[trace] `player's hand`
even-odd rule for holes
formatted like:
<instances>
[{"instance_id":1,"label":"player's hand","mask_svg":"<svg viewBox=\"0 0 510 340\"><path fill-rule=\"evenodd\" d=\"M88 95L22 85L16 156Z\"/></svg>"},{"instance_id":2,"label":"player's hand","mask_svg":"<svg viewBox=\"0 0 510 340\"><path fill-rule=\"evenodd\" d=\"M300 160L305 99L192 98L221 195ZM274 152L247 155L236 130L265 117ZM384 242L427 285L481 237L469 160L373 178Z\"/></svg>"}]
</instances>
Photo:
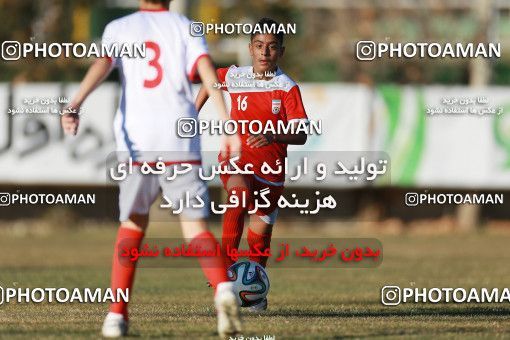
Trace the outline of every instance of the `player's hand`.
<instances>
[{"instance_id":1,"label":"player's hand","mask_svg":"<svg viewBox=\"0 0 510 340\"><path fill-rule=\"evenodd\" d=\"M76 135L78 130L80 120L79 115L80 110L80 106L71 104L63 110L63 114L61 118L61 125L65 133L69 135Z\"/></svg>"},{"instance_id":2,"label":"player's hand","mask_svg":"<svg viewBox=\"0 0 510 340\"><path fill-rule=\"evenodd\" d=\"M221 141L221 155L224 159L225 158L236 156L239 156L241 151L241 142L240 137L236 134L232 135L223 135Z\"/></svg>"},{"instance_id":3,"label":"player's hand","mask_svg":"<svg viewBox=\"0 0 510 340\"><path fill-rule=\"evenodd\" d=\"M275 136L269 133L267 134L250 135L247 140L247 145L251 148L258 148L272 144L275 140Z\"/></svg>"}]
</instances>

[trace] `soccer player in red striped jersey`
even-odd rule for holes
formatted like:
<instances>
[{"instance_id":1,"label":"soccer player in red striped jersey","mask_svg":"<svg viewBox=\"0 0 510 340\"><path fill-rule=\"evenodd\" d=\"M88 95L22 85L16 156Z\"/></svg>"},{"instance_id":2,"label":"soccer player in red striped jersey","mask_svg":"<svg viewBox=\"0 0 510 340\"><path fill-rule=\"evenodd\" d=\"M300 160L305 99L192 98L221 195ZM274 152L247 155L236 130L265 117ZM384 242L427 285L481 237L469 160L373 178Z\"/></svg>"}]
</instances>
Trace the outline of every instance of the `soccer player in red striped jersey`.
<instances>
[{"instance_id":1,"label":"soccer player in red striped jersey","mask_svg":"<svg viewBox=\"0 0 510 340\"><path fill-rule=\"evenodd\" d=\"M218 78L222 84L221 88L229 93L231 100L230 119L237 120L259 121L263 128L269 123L276 127L278 123L297 124L308 121L298 85L278 67L278 62L284 53L283 33L277 34L253 34L248 48L252 59L252 66L221 68L217 70ZM236 162L241 168L247 164L253 164L254 175L221 175L221 179L230 199L232 195L238 196L239 202L243 202L243 197L248 204L228 208L223 220L222 248L226 256L227 248L238 248L244 227L244 218L253 207L254 193L270 189L266 196L270 202L270 206L266 208L259 208L255 213L250 215L247 238L250 249L253 253L257 247L261 252L270 247L271 235L278 211L278 200L283 190L285 178L284 173L276 174L263 174L260 168L265 161L273 169L283 164L287 153L287 144L303 145L307 138L306 133L275 133L271 132L252 134L246 133L240 133L242 143L240 159ZM206 90L203 86L197 96L195 103L198 112L203 107L208 97ZM249 307L253 311L267 310L267 299ZM258 23L260 27L278 25L273 19L263 18ZM250 260L257 262L266 267L267 257L251 256ZM233 260L225 256L227 265L233 264ZM227 161L220 157L220 162Z\"/></svg>"}]
</instances>

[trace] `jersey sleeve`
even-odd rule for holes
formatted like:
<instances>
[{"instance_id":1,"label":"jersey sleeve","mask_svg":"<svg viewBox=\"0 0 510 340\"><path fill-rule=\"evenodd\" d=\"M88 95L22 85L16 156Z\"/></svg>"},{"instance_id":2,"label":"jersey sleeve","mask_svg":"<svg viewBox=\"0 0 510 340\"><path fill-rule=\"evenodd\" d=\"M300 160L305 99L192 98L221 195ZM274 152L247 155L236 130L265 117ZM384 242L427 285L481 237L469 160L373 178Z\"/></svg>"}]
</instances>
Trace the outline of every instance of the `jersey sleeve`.
<instances>
[{"instance_id":1,"label":"jersey sleeve","mask_svg":"<svg viewBox=\"0 0 510 340\"><path fill-rule=\"evenodd\" d=\"M295 120L308 120L307 114L306 114L302 100L301 94L298 86L294 85L287 93L284 100L284 103L287 120L289 122Z\"/></svg>"},{"instance_id":2,"label":"jersey sleeve","mask_svg":"<svg viewBox=\"0 0 510 340\"><path fill-rule=\"evenodd\" d=\"M226 76L229 69L230 68L220 68L216 70L216 71L219 83L222 84L221 89L225 91L228 91L228 87L224 85L226 80Z\"/></svg>"},{"instance_id":3,"label":"jersey sleeve","mask_svg":"<svg viewBox=\"0 0 510 340\"><path fill-rule=\"evenodd\" d=\"M110 22L105 28L102 37L102 43L103 45L108 47L108 50L113 50L109 47L111 47L116 44L117 44L117 36L115 26L113 22ZM104 56L104 58L108 59L114 68L117 64L117 59L113 56Z\"/></svg>"},{"instance_id":4,"label":"jersey sleeve","mask_svg":"<svg viewBox=\"0 0 510 340\"><path fill-rule=\"evenodd\" d=\"M200 58L204 57L209 55L208 52L207 44L203 36L191 36L191 34L187 37L186 56L186 72L190 81L194 83L200 82L200 78L197 69L197 63Z\"/></svg>"}]
</instances>

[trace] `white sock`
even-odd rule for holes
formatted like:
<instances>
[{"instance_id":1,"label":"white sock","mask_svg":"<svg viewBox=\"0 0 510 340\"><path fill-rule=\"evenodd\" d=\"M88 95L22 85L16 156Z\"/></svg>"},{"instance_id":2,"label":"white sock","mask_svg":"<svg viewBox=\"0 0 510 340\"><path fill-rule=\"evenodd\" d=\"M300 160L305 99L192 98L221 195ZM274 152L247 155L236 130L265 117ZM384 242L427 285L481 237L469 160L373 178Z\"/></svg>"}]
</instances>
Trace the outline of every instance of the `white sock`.
<instances>
[{"instance_id":1,"label":"white sock","mask_svg":"<svg viewBox=\"0 0 510 340\"><path fill-rule=\"evenodd\" d=\"M123 320L124 318L123 314L119 313L111 312L109 312L106 317L107 319L112 320Z\"/></svg>"},{"instance_id":2,"label":"white sock","mask_svg":"<svg viewBox=\"0 0 510 340\"><path fill-rule=\"evenodd\" d=\"M216 292L217 294L224 291L228 291L233 292L234 287L233 282L227 281L223 282L222 282L217 285Z\"/></svg>"}]
</instances>

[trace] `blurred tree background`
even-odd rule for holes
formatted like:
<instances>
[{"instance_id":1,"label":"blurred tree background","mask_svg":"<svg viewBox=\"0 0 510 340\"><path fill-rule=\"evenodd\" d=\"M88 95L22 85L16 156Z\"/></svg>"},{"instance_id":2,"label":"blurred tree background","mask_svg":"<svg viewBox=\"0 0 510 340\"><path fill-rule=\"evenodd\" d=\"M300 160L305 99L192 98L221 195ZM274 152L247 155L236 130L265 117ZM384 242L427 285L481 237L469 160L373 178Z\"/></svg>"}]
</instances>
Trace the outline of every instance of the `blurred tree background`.
<instances>
[{"instance_id":1,"label":"blurred tree background","mask_svg":"<svg viewBox=\"0 0 510 340\"><path fill-rule=\"evenodd\" d=\"M285 37L286 53L281 66L293 77L301 81L316 82L336 82L442 84L467 84L469 80L470 64L468 59L423 59L415 58L407 60L386 58L373 62L360 62L355 57L355 43L360 40L369 40L389 42L475 42L479 40L480 24L476 17L476 4L485 1L491 12L487 29L483 29L489 41L502 42L502 57L490 62L492 84L508 84L510 73L510 61L505 52L510 38L510 3L488 0L441 1L409 0L396 1L354 0L335 1L323 0L242 1L230 0L176 0L171 6L194 20L208 22L254 22L263 17L271 17L280 22L297 24L297 35ZM106 23L113 19L136 11L137 1L107 0L46 0L32 1L0 0L1 40L52 42L91 42L99 38ZM0 81L79 81L92 60L59 58L61 59L30 59L13 62L3 62L0 66ZM247 37L209 35L207 39L217 66L224 66L245 61L240 56L247 48Z\"/></svg>"}]
</instances>

